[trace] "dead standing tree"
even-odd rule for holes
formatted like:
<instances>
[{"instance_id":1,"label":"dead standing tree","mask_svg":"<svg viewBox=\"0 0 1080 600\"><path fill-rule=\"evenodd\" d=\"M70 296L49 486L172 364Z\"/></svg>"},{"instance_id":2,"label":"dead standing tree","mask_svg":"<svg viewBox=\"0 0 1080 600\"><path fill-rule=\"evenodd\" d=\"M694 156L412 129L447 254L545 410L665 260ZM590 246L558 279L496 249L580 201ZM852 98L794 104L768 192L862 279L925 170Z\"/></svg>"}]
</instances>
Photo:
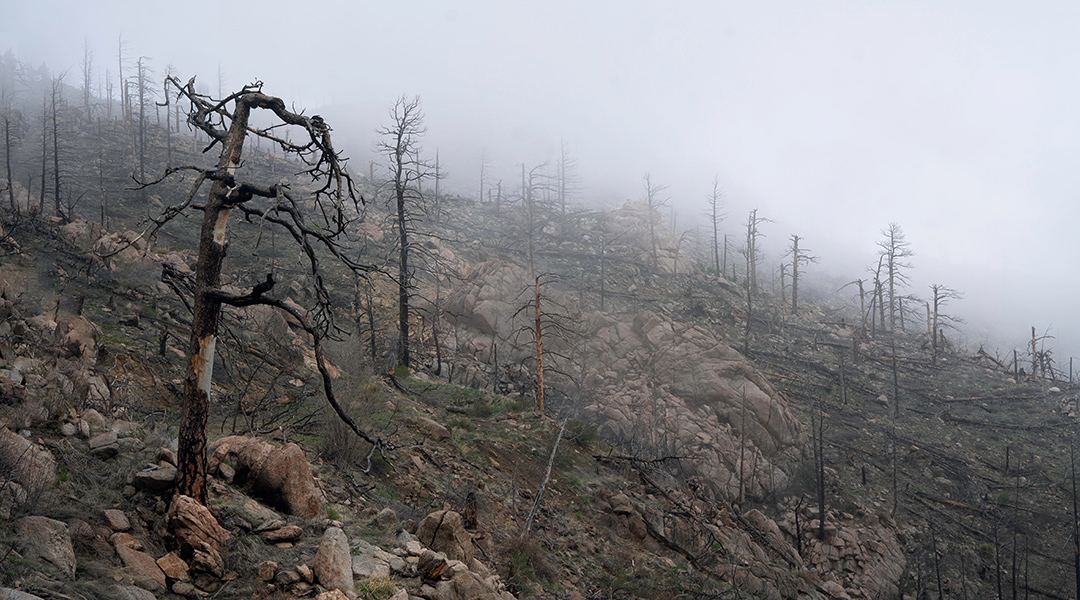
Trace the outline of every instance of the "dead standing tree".
<instances>
[{"instance_id":1,"label":"dead standing tree","mask_svg":"<svg viewBox=\"0 0 1080 600\"><path fill-rule=\"evenodd\" d=\"M929 325L928 330L931 338L932 364L936 365L939 351L943 349L944 341L943 329L947 327L954 328L954 324L964 322L960 318L951 316L942 312L942 308L952 300L959 300L964 298L962 293L943 285L933 284L929 286L932 291L932 307L928 301L927 308Z\"/></svg>"},{"instance_id":2,"label":"dead standing tree","mask_svg":"<svg viewBox=\"0 0 1080 600\"><path fill-rule=\"evenodd\" d=\"M550 296L542 294L542 287L555 280L553 275L546 273L534 276L532 285L522 291L518 298L530 291L534 292L532 299L520 307L511 318L512 321L528 310L533 321L529 324L521 326L514 335L525 333L532 336L535 350L535 378L534 389L538 413L545 414L545 390L544 375L545 371L555 371L563 376L567 374L554 368L550 361L545 367L544 359L547 355L570 361L567 355L553 351L550 344L545 349L543 340L557 338L564 342L572 342L578 335L568 308Z\"/></svg>"},{"instance_id":3,"label":"dead standing tree","mask_svg":"<svg viewBox=\"0 0 1080 600\"><path fill-rule=\"evenodd\" d=\"M173 76L167 80L179 100L184 99L190 103L188 122L211 139L205 151L220 145L220 154L215 168L181 167L167 170L165 177L184 170L198 173L185 200L169 208L153 222L153 233L179 215L198 208L203 214L193 292L192 319L178 446L178 478L174 497L187 496L205 506L207 498L206 430L209 416L211 381L222 306L242 307L262 304L276 307L292 315L313 338L316 361L328 401L346 425L376 448L384 444L358 427L335 400L320 341L336 330L331 321L328 291L323 283L318 247L357 273L370 270L345 256L339 242L351 220L348 213L362 202L345 167L345 160L332 147L329 126L318 116L306 116L287 109L283 100L263 93L259 81L219 101L196 91L194 77L185 84ZM244 295L229 294L221 288L221 272L228 246L226 239L228 218L235 209L249 219L283 229L298 245L311 273L317 305L307 316L286 303L267 296L275 284L272 273ZM314 186L313 200L320 223L309 225L296 197L281 184L266 186L237 179L245 140L250 134L270 141L301 161ZM248 122L254 109L268 110L276 118L272 127L258 128ZM303 131L300 142L287 141L277 130L283 128ZM196 196L208 180L211 188L204 205L193 204Z\"/></svg>"},{"instance_id":4,"label":"dead standing tree","mask_svg":"<svg viewBox=\"0 0 1080 600\"><path fill-rule=\"evenodd\" d=\"M379 150L387 156L390 172L391 198L395 211L395 220L398 237L398 266L397 283L399 292L398 307L399 342L397 352L397 363L405 367L410 367L409 327L410 299L414 287L409 259L412 248L408 237L413 230L412 223L415 217L415 206L422 204L423 198L420 186L423 179L429 176L427 164L421 159L420 139L426 131L419 97L408 98L404 95L398 98L391 110L392 125L377 130L384 140L379 143Z\"/></svg>"},{"instance_id":5,"label":"dead standing tree","mask_svg":"<svg viewBox=\"0 0 1080 600\"><path fill-rule=\"evenodd\" d=\"M713 181L711 193L706 196L708 207L706 213L712 232L712 251L716 273L726 277L726 251L722 265L721 256L719 232L720 225L727 216L724 210L726 203L724 190L720 187L717 175Z\"/></svg>"},{"instance_id":6,"label":"dead standing tree","mask_svg":"<svg viewBox=\"0 0 1080 600\"><path fill-rule=\"evenodd\" d=\"M660 216L660 212L662 208L668 205L669 199L660 195L669 187L665 185L657 185L652 182L650 173L645 173L643 177L646 194L645 199L646 220L650 238L652 267L654 271L658 271L659 267L658 260L658 252L655 231L655 218Z\"/></svg>"},{"instance_id":7,"label":"dead standing tree","mask_svg":"<svg viewBox=\"0 0 1080 600\"><path fill-rule=\"evenodd\" d=\"M812 263L818 262L818 257L809 254L810 251L805 248L800 248L799 243L802 239L799 235L792 234L790 238L791 244L784 256L791 257L791 274L792 278L791 291L791 297L792 315L797 314L798 310L798 290L800 267Z\"/></svg>"}]
</instances>

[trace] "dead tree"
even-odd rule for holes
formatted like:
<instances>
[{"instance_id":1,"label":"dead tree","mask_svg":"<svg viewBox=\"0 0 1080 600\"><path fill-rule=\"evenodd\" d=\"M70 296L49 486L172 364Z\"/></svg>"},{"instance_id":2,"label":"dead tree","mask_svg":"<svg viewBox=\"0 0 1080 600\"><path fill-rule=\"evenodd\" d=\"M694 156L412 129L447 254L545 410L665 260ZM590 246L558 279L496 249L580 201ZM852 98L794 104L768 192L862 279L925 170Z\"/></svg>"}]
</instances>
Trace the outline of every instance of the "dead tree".
<instances>
[{"instance_id":1,"label":"dead tree","mask_svg":"<svg viewBox=\"0 0 1080 600\"><path fill-rule=\"evenodd\" d=\"M860 303L861 337L865 337L867 332L867 311L864 286L865 280L861 279L856 279L841 287L840 290L842 290L850 285L857 285L858 289Z\"/></svg>"},{"instance_id":2,"label":"dead tree","mask_svg":"<svg viewBox=\"0 0 1080 600\"><path fill-rule=\"evenodd\" d=\"M765 236L760 230L759 225L772 221L766 217L758 217L756 208L749 213L746 225L746 240L742 252L746 260L746 285L750 293L757 293L758 289L757 276L757 267L761 254L758 243L760 238Z\"/></svg>"},{"instance_id":3,"label":"dead tree","mask_svg":"<svg viewBox=\"0 0 1080 600\"><path fill-rule=\"evenodd\" d=\"M578 175L576 158L570 152L569 143L564 139L560 139L560 151L556 166L556 180L557 200L561 214L565 216L567 204L580 187L580 179Z\"/></svg>"},{"instance_id":4,"label":"dead tree","mask_svg":"<svg viewBox=\"0 0 1080 600\"><path fill-rule=\"evenodd\" d=\"M799 243L802 239L799 235L792 234L790 238L791 243L787 251L784 256L791 258L791 274L792 278L791 291L791 297L792 315L797 314L798 310L798 291L800 267L812 263L818 262L818 257L809 254L810 251L805 248L800 248Z\"/></svg>"},{"instance_id":5,"label":"dead tree","mask_svg":"<svg viewBox=\"0 0 1080 600\"><path fill-rule=\"evenodd\" d=\"M287 109L284 100L263 93L261 82L251 84L221 100L196 92L194 77L185 84L174 77L167 80L177 99L189 102L188 122L209 137L209 148L221 147L217 163L213 168L181 167L167 170L164 177L183 172L196 174L187 196L180 203L166 209L152 224L148 237L177 216L201 209L203 215L193 290L191 328L178 443L178 478L173 497L187 496L205 505L207 497L206 446L212 376L220 317L224 306L240 307L256 305L270 305L291 314L312 337L316 361L328 402L353 432L377 448L384 443L364 432L344 411L335 398L320 341L336 331L331 320L330 297L323 280L319 248L356 273L371 270L346 256L339 242L363 199L357 194L342 157L331 144L330 127L318 116L306 116ZM305 259L312 278L316 305L305 315L291 305L269 296L276 283L272 273L245 294L230 294L222 289L221 272L227 249L227 220L234 211L267 227L277 227L294 240ZM249 135L265 138L304 163L303 174L311 178L314 189L311 195L319 222L311 225L297 197L281 184L266 186L238 178L245 141ZM275 124L261 129L249 122L253 109L271 112ZM302 131L300 142L288 141L279 130L283 128ZM210 182L209 194L201 207L194 202L205 183Z\"/></svg>"},{"instance_id":6,"label":"dead tree","mask_svg":"<svg viewBox=\"0 0 1080 600\"><path fill-rule=\"evenodd\" d=\"M540 274L533 277L532 285L520 293L519 298L530 290L532 298L518 309L511 318L512 321L527 311L531 318L530 323L519 328L514 335L522 334L531 335L535 354L535 377L534 392L538 410L542 415L545 410L545 389L544 376L546 371L558 371L550 361L544 361L549 355L566 360L570 360L568 356L553 350L550 343L553 338L568 342L577 337L577 332L572 323L569 309L553 298L542 293L542 288L556 279L550 274ZM545 348L545 339L549 342Z\"/></svg>"},{"instance_id":7,"label":"dead tree","mask_svg":"<svg viewBox=\"0 0 1080 600\"><path fill-rule=\"evenodd\" d=\"M91 93L90 89L93 75L93 49L88 39L84 37L83 52L82 74L83 78L82 85L83 100L84 110L87 122L88 124L92 118L90 101L91 97Z\"/></svg>"},{"instance_id":8,"label":"dead tree","mask_svg":"<svg viewBox=\"0 0 1080 600\"><path fill-rule=\"evenodd\" d=\"M667 189L667 186L658 185L653 183L649 173L644 173L644 178L646 212L645 216L650 238L652 266L654 271L658 270L658 252L655 231L655 217L660 215L660 210L669 203L669 199L660 195Z\"/></svg>"},{"instance_id":9,"label":"dead tree","mask_svg":"<svg viewBox=\"0 0 1080 600\"><path fill-rule=\"evenodd\" d=\"M932 308L928 305L930 324L932 358L932 364L936 364L941 344L939 337L943 341L943 334L939 334L944 327L954 328L955 324L963 321L959 318L948 315L942 312L942 308L952 300L959 300L964 298L962 293L944 285L932 284L930 287L933 295Z\"/></svg>"},{"instance_id":10,"label":"dead tree","mask_svg":"<svg viewBox=\"0 0 1080 600\"><path fill-rule=\"evenodd\" d=\"M58 114L63 105L62 88L65 73L52 79L50 93L50 109L53 172L53 197L56 216L65 221L70 220L69 216L64 213L61 192L60 149L60 120Z\"/></svg>"},{"instance_id":11,"label":"dead tree","mask_svg":"<svg viewBox=\"0 0 1080 600\"><path fill-rule=\"evenodd\" d=\"M724 210L726 205L725 194L720 186L718 177L714 177L711 193L706 196L708 204L707 216L712 230L713 241L712 246L715 270L718 274L725 275L726 259L725 255L724 266L721 265L721 253L719 235L719 230L720 224L727 216Z\"/></svg>"},{"instance_id":12,"label":"dead tree","mask_svg":"<svg viewBox=\"0 0 1080 600\"><path fill-rule=\"evenodd\" d=\"M12 215L18 215L18 208L14 188L14 182L12 170L12 154L18 141L22 123L22 115L17 111L5 106L2 113L4 133L5 164L7 188Z\"/></svg>"},{"instance_id":13,"label":"dead tree","mask_svg":"<svg viewBox=\"0 0 1080 600\"><path fill-rule=\"evenodd\" d=\"M913 266L905 260L914 255L902 229L895 221L881 231L883 239L878 242L879 254L886 269L887 278L888 292L889 327L891 332L895 333L897 311L899 296L896 290L906 287L910 281L906 271Z\"/></svg>"},{"instance_id":14,"label":"dead tree","mask_svg":"<svg viewBox=\"0 0 1080 600\"><path fill-rule=\"evenodd\" d=\"M548 190L548 182L544 171L548 165L547 161L527 171L524 162L521 166L522 190L522 201L525 212L525 222L524 226L525 248L528 274L531 278L535 276L535 251L538 240L538 233L543 227L540 217L540 207L536 197L539 192Z\"/></svg>"},{"instance_id":15,"label":"dead tree","mask_svg":"<svg viewBox=\"0 0 1080 600\"><path fill-rule=\"evenodd\" d=\"M484 190L485 186L488 182L488 171L491 165L487 155L486 150L482 149L480 155L480 164L479 193L478 200L482 205L484 198ZM496 212L498 212L499 205L496 202Z\"/></svg>"},{"instance_id":16,"label":"dead tree","mask_svg":"<svg viewBox=\"0 0 1080 600\"><path fill-rule=\"evenodd\" d=\"M377 130L383 139L379 144L379 148L387 157L391 177L389 183L392 187L390 200L395 211L395 221L398 238L398 266L397 273L398 299L398 325L399 341L397 351L397 363L408 368L411 362L409 338L410 297L413 291L412 273L409 261L412 248L409 236L414 230L412 224L423 198L420 188L421 180L428 176L428 168L421 158L420 138L426 133L419 97L408 98L402 94L395 102L391 110L392 125Z\"/></svg>"}]
</instances>

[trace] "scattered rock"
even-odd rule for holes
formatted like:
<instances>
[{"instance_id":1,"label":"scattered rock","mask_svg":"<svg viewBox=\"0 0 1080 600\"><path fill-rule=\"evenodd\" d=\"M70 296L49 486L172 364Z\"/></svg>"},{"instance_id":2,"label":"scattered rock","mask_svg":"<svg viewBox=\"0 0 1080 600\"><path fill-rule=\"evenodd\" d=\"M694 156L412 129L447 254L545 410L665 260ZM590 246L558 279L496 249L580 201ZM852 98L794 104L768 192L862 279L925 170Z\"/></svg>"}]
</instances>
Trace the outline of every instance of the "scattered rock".
<instances>
[{"instance_id":1,"label":"scattered rock","mask_svg":"<svg viewBox=\"0 0 1080 600\"><path fill-rule=\"evenodd\" d=\"M417 529L417 536L419 541L435 551L444 553L448 559L457 560L468 563L473 557L472 537L465 529L460 514L454 511L444 510L431 513L420 522Z\"/></svg>"},{"instance_id":2,"label":"scattered rock","mask_svg":"<svg viewBox=\"0 0 1080 600\"><path fill-rule=\"evenodd\" d=\"M105 509L103 512L108 526L114 531L120 531L118 532L128 531L131 527L130 522L126 515L123 511L115 509Z\"/></svg>"},{"instance_id":3,"label":"scattered rock","mask_svg":"<svg viewBox=\"0 0 1080 600\"><path fill-rule=\"evenodd\" d=\"M178 465L177 456L174 451L166 447L159 447L156 458L160 462L165 462L175 467Z\"/></svg>"},{"instance_id":4,"label":"scattered rock","mask_svg":"<svg viewBox=\"0 0 1080 600\"><path fill-rule=\"evenodd\" d=\"M393 527L398 524L398 518L396 512L392 509L388 508L384 508L376 515L375 522L381 528L385 529Z\"/></svg>"},{"instance_id":5,"label":"scattered rock","mask_svg":"<svg viewBox=\"0 0 1080 600\"><path fill-rule=\"evenodd\" d=\"M437 580L443 577L448 571L447 567L448 563L446 555L440 552L436 552L430 549L424 549L419 556L419 560L417 564L417 568L422 577L428 580Z\"/></svg>"},{"instance_id":6,"label":"scattered rock","mask_svg":"<svg viewBox=\"0 0 1080 600\"><path fill-rule=\"evenodd\" d=\"M104 460L114 457L119 454L120 448L117 435L111 431L105 433L99 434L89 440L90 454L98 458Z\"/></svg>"},{"instance_id":7,"label":"scattered rock","mask_svg":"<svg viewBox=\"0 0 1080 600\"><path fill-rule=\"evenodd\" d=\"M231 539L231 535L220 526L207 508L188 496L181 495L174 498L166 516L167 527L174 533L181 557L187 560L192 570L220 578L224 575L224 562L220 554L222 549ZM209 581L196 581L196 585L204 590Z\"/></svg>"},{"instance_id":8,"label":"scattered rock","mask_svg":"<svg viewBox=\"0 0 1080 600\"><path fill-rule=\"evenodd\" d=\"M17 545L23 554L37 556L53 564L65 579L72 579L75 574L76 562L67 524L41 516L29 516L19 520L16 524L15 529L18 536Z\"/></svg>"},{"instance_id":9,"label":"scattered rock","mask_svg":"<svg viewBox=\"0 0 1080 600\"><path fill-rule=\"evenodd\" d=\"M302 535L304 530L300 527L295 525L287 525L279 528L261 532L260 537L268 543L273 544L288 542L296 542Z\"/></svg>"},{"instance_id":10,"label":"scattered rock","mask_svg":"<svg viewBox=\"0 0 1080 600\"><path fill-rule=\"evenodd\" d=\"M197 593L195 587L189 582L178 581L172 585L172 589L173 593L183 596L195 596Z\"/></svg>"},{"instance_id":11,"label":"scattered rock","mask_svg":"<svg viewBox=\"0 0 1080 600\"><path fill-rule=\"evenodd\" d=\"M190 579L188 564L175 552L171 552L156 560L159 567L165 574L168 580L175 581L189 581Z\"/></svg>"},{"instance_id":12,"label":"scattered rock","mask_svg":"<svg viewBox=\"0 0 1080 600\"><path fill-rule=\"evenodd\" d=\"M316 596L314 600L349 600L348 596L344 594L344 593L337 589L333 589L333 590L326 592L321 593Z\"/></svg>"},{"instance_id":13,"label":"scattered rock","mask_svg":"<svg viewBox=\"0 0 1080 600\"><path fill-rule=\"evenodd\" d=\"M257 568L257 575L259 579L264 582L272 581L277 573L278 567L278 563L270 560L268 560L259 564Z\"/></svg>"},{"instance_id":14,"label":"scattered rock","mask_svg":"<svg viewBox=\"0 0 1080 600\"><path fill-rule=\"evenodd\" d=\"M347 537L343 530L337 527L330 527L325 531L316 554L313 566L313 572L318 582L329 590L353 591L353 576L351 555Z\"/></svg>"},{"instance_id":15,"label":"scattered rock","mask_svg":"<svg viewBox=\"0 0 1080 600\"><path fill-rule=\"evenodd\" d=\"M115 546L125 546L137 550L143 550L144 546L142 542L130 534L125 532L118 532L112 534L109 538L110 542Z\"/></svg>"},{"instance_id":16,"label":"scattered rock","mask_svg":"<svg viewBox=\"0 0 1080 600\"><path fill-rule=\"evenodd\" d=\"M155 592L165 591L167 582L165 574L150 555L123 545L117 545L116 550L126 568L132 575L138 583Z\"/></svg>"},{"instance_id":17,"label":"scattered rock","mask_svg":"<svg viewBox=\"0 0 1080 600\"><path fill-rule=\"evenodd\" d=\"M0 471L23 486L28 494L36 495L56 482L56 462L52 454L0 424Z\"/></svg>"},{"instance_id":18,"label":"scattered rock","mask_svg":"<svg viewBox=\"0 0 1080 600\"><path fill-rule=\"evenodd\" d=\"M403 559L363 540L359 540L354 545L352 551L352 571L354 578L360 579L372 577L387 577L393 572L405 572L406 564Z\"/></svg>"},{"instance_id":19,"label":"scattered rock","mask_svg":"<svg viewBox=\"0 0 1080 600\"><path fill-rule=\"evenodd\" d=\"M135 586L114 586L110 589L111 597L117 600L156 600L156 596L149 591Z\"/></svg>"},{"instance_id":20,"label":"scattered rock","mask_svg":"<svg viewBox=\"0 0 1080 600\"><path fill-rule=\"evenodd\" d=\"M423 434L435 440L439 441L449 439L452 434L450 429L435 421L426 417L419 417L418 422L419 428Z\"/></svg>"},{"instance_id":21,"label":"scattered rock","mask_svg":"<svg viewBox=\"0 0 1080 600\"><path fill-rule=\"evenodd\" d=\"M134 480L134 487L139 490L154 493L158 493L170 490L175 483L178 472L175 466L164 462L155 466L149 467L135 473Z\"/></svg>"}]
</instances>

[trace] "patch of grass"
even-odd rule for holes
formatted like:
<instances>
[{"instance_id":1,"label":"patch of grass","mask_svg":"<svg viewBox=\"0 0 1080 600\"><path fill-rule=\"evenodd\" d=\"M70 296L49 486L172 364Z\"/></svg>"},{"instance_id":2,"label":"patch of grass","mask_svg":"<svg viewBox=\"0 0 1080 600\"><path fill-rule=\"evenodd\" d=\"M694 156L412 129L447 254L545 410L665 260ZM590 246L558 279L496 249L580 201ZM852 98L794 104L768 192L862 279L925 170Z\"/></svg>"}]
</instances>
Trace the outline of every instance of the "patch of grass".
<instances>
[{"instance_id":1,"label":"patch of grass","mask_svg":"<svg viewBox=\"0 0 1080 600\"><path fill-rule=\"evenodd\" d=\"M370 577L359 582L356 586L357 597L364 600L386 600L392 596L396 591L397 587L392 579L386 575L381 577Z\"/></svg>"},{"instance_id":2,"label":"patch of grass","mask_svg":"<svg viewBox=\"0 0 1080 600\"><path fill-rule=\"evenodd\" d=\"M450 420L448 424L453 430L472 431L476 428L475 423L469 418L462 416Z\"/></svg>"}]
</instances>

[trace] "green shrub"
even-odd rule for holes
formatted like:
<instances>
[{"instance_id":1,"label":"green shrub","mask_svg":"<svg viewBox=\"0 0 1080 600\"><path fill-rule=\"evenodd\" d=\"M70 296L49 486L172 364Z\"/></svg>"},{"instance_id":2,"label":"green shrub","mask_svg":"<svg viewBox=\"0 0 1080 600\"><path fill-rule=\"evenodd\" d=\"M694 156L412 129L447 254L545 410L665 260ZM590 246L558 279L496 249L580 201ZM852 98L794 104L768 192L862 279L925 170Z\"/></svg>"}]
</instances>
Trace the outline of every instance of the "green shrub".
<instances>
[{"instance_id":1,"label":"green shrub","mask_svg":"<svg viewBox=\"0 0 1080 600\"><path fill-rule=\"evenodd\" d=\"M564 434L568 439L574 441L581 449L588 449L598 438L598 434L597 427L591 423L587 423L577 419L570 419L566 425L566 430Z\"/></svg>"}]
</instances>

